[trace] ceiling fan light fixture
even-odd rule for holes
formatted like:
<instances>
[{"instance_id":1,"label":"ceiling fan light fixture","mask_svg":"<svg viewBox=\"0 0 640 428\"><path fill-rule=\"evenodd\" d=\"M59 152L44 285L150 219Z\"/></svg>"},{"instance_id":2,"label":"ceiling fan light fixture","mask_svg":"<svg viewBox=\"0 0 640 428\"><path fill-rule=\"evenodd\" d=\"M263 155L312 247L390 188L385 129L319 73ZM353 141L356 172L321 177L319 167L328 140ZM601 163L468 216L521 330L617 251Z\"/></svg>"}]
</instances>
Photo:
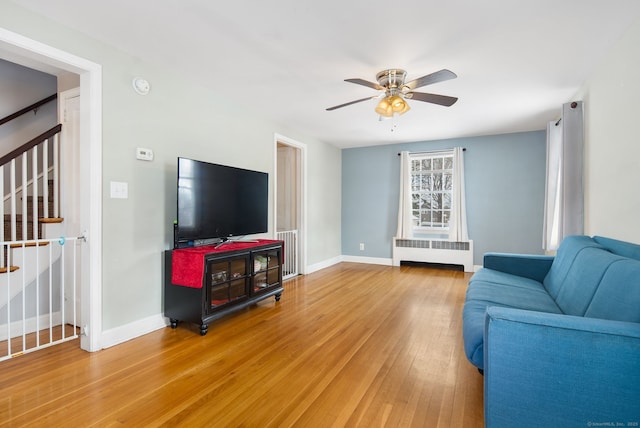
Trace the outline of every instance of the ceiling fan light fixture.
<instances>
[{"instance_id":1,"label":"ceiling fan light fixture","mask_svg":"<svg viewBox=\"0 0 640 428\"><path fill-rule=\"evenodd\" d=\"M376 107L375 112L381 116L388 117L393 117L395 114L400 115L410 110L408 103L401 97L397 95L382 98Z\"/></svg>"},{"instance_id":2,"label":"ceiling fan light fixture","mask_svg":"<svg viewBox=\"0 0 640 428\"><path fill-rule=\"evenodd\" d=\"M390 97L383 97L377 105L375 109L375 112L381 116L387 117L391 117L393 116L393 112L392 105L390 101Z\"/></svg>"},{"instance_id":3,"label":"ceiling fan light fixture","mask_svg":"<svg viewBox=\"0 0 640 428\"><path fill-rule=\"evenodd\" d=\"M395 113L400 115L410 110L410 108L408 104L403 98L397 95L390 97L390 102L392 107L393 113Z\"/></svg>"}]
</instances>

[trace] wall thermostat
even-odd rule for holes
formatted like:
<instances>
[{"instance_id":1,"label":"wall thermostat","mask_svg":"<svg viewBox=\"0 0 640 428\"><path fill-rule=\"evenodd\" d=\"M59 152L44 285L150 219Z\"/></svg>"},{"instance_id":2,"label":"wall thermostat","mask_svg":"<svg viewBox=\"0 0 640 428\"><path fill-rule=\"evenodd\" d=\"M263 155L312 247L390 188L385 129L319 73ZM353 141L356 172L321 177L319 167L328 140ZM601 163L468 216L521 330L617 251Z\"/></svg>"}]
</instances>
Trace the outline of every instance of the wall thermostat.
<instances>
[{"instance_id":1,"label":"wall thermostat","mask_svg":"<svg viewBox=\"0 0 640 428\"><path fill-rule=\"evenodd\" d=\"M153 160L153 152L151 149L143 148L136 148L136 158L140 160L151 161Z\"/></svg>"}]
</instances>

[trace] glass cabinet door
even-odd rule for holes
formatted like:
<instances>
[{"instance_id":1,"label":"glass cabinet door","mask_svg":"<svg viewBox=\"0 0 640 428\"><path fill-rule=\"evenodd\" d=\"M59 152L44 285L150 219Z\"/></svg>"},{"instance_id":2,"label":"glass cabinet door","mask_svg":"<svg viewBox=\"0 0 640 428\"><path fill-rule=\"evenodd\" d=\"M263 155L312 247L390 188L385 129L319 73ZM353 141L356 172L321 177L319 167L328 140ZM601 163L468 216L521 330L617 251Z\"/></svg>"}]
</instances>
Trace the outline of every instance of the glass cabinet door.
<instances>
[{"instance_id":1,"label":"glass cabinet door","mask_svg":"<svg viewBox=\"0 0 640 428\"><path fill-rule=\"evenodd\" d=\"M248 296L249 266L249 253L232 258L218 259L210 259L206 261L206 269L207 287L209 306L209 311L238 299L244 298Z\"/></svg>"},{"instance_id":2,"label":"glass cabinet door","mask_svg":"<svg viewBox=\"0 0 640 428\"><path fill-rule=\"evenodd\" d=\"M281 284L281 249L279 248L272 249L261 251L257 251L253 253L253 262L252 293L254 294Z\"/></svg>"}]
</instances>

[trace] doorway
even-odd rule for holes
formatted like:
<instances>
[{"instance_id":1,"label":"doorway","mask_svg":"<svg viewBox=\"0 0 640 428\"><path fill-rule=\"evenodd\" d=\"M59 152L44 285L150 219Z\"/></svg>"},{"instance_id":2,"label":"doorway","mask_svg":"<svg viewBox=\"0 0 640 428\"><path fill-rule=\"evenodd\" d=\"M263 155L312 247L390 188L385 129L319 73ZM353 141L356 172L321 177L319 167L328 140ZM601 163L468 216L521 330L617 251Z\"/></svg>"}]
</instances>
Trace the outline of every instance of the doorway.
<instances>
[{"instance_id":1,"label":"doorway","mask_svg":"<svg viewBox=\"0 0 640 428\"><path fill-rule=\"evenodd\" d=\"M275 227L277 239L284 241L283 279L288 279L304 273L306 255L304 250L305 236L305 170L306 146L293 140L277 134L275 139L276 151L276 192Z\"/></svg>"},{"instance_id":2,"label":"doorway","mask_svg":"<svg viewBox=\"0 0 640 428\"><path fill-rule=\"evenodd\" d=\"M81 143L79 149L79 190L82 195L79 206L80 226L86 245L81 246L81 276L83 280L81 286L81 322L81 335L80 344L82 349L89 351L97 351L101 349L102 319L102 245L101 241L102 183L102 139L101 135L102 113L102 70L100 65L4 29L0 27L0 58L34 69L58 76L68 73L78 74L80 78L80 118L79 135Z\"/></svg>"}]
</instances>

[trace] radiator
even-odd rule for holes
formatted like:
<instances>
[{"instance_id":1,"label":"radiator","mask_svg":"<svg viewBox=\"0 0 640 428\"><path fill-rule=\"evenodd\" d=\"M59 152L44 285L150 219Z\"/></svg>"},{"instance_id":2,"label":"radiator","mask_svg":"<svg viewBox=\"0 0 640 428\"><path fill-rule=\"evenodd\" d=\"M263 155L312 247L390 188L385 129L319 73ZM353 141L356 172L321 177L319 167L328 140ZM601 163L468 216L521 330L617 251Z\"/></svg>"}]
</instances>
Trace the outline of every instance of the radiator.
<instances>
[{"instance_id":1,"label":"radiator","mask_svg":"<svg viewBox=\"0 0 640 428\"><path fill-rule=\"evenodd\" d=\"M399 266L401 261L420 262L447 264L464 265L464 272L473 272L473 241L458 242L445 240L413 239L405 239L393 238L393 266Z\"/></svg>"}]
</instances>

